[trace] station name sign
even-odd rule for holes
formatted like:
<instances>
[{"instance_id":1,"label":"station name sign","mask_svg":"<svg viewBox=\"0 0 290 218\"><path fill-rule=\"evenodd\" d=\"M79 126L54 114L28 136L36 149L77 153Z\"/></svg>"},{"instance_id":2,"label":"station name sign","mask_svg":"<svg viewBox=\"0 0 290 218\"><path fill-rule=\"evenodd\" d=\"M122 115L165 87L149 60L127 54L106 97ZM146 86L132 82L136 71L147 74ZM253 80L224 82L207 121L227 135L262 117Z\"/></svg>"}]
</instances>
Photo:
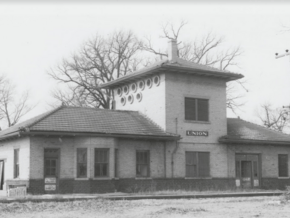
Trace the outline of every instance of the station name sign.
<instances>
[{"instance_id":1,"label":"station name sign","mask_svg":"<svg viewBox=\"0 0 290 218\"><path fill-rule=\"evenodd\" d=\"M187 130L186 133L187 136L208 136L208 134L209 136L208 131L197 131Z\"/></svg>"}]
</instances>

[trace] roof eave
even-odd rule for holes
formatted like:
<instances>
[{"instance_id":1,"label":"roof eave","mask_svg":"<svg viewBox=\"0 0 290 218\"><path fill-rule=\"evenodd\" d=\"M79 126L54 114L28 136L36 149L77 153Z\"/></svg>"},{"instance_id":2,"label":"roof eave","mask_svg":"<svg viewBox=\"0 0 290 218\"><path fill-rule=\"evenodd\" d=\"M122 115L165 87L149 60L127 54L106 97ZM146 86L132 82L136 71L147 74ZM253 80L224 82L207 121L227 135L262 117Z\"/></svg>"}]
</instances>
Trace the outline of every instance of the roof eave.
<instances>
[{"instance_id":1,"label":"roof eave","mask_svg":"<svg viewBox=\"0 0 290 218\"><path fill-rule=\"evenodd\" d=\"M150 68L146 68L138 72L134 73L128 75L109 82L104 84L102 84L98 87L101 89L106 88L113 88L125 83L128 83L128 81L134 81L147 76L154 73L173 72L190 73L194 75L203 76L213 77L217 78L224 79L228 82L229 81L240 79L244 77L242 74L236 74L232 73L222 72L218 70L196 69L191 67L187 67L181 66L175 65L177 66L171 65L161 64Z\"/></svg>"},{"instance_id":2,"label":"roof eave","mask_svg":"<svg viewBox=\"0 0 290 218\"><path fill-rule=\"evenodd\" d=\"M290 145L290 141L277 141L261 140L244 139L228 139L222 138L218 140L220 143L231 144L251 144L268 145Z\"/></svg>"},{"instance_id":3,"label":"roof eave","mask_svg":"<svg viewBox=\"0 0 290 218\"><path fill-rule=\"evenodd\" d=\"M13 133L1 136L0 137L0 141L2 141L18 138L22 136L22 135L20 131L16 131L18 132L13 132Z\"/></svg>"},{"instance_id":4,"label":"roof eave","mask_svg":"<svg viewBox=\"0 0 290 218\"><path fill-rule=\"evenodd\" d=\"M179 135L148 135L128 134L108 133L97 132L99 133L87 132L73 132L53 131L29 131L31 132L27 132L21 133L21 135L32 136L73 136L71 137L79 136L89 136L106 137L125 138L145 139L164 140L169 140L169 141L181 139Z\"/></svg>"}]
</instances>

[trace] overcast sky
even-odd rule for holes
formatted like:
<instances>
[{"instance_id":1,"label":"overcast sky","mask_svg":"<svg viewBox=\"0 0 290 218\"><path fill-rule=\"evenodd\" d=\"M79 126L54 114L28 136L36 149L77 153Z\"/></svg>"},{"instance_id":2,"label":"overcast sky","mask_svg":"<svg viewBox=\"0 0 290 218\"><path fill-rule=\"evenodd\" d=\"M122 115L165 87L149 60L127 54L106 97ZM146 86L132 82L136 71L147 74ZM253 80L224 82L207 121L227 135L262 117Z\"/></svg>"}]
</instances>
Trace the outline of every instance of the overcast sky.
<instances>
[{"instance_id":1,"label":"overcast sky","mask_svg":"<svg viewBox=\"0 0 290 218\"><path fill-rule=\"evenodd\" d=\"M192 3L184 2L177 4L170 2L165 4L161 2L157 4L152 2L135 4L131 2L119 4L112 2L108 4L87 2L81 4L73 3L46 3L38 4L34 2L26 2L22 4L18 2L11 4L7 3L0 3L0 74L6 74L17 86L20 91L29 89L31 93L31 102L39 104L24 119L32 117L49 109L48 103L52 102L51 91L58 85L46 74L49 70L78 50L84 42L90 39L97 33L105 35L117 30L133 30L139 37L150 36L157 47L166 48L167 40L159 38L161 31L161 25L168 21L176 23L183 19L189 23L182 31L183 39L192 40L210 31L225 38L226 46L240 46L244 52L239 59L240 69L235 69L235 73L242 73L247 81L246 86L249 91L244 98L245 106L237 113L243 119L254 122L259 122L257 115L260 105L266 102L272 103L275 108L290 104L290 57L275 59L275 52L284 53L286 49L290 49L290 31L283 31L285 26L290 26L290 4L282 3L276 4L268 1L267 4L241 3L232 4L225 2L203 4L199 2ZM228 116L233 117L237 116L229 112Z\"/></svg>"}]
</instances>

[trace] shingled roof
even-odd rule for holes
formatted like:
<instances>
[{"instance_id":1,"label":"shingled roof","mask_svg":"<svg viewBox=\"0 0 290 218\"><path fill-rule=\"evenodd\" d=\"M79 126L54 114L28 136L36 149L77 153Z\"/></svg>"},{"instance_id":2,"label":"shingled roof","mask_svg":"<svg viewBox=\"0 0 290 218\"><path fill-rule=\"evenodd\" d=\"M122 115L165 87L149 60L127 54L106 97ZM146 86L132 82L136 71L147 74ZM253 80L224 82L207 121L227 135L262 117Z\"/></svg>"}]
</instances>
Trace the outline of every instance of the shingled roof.
<instances>
[{"instance_id":1,"label":"shingled roof","mask_svg":"<svg viewBox=\"0 0 290 218\"><path fill-rule=\"evenodd\" d=\"M135 111L125 111L111 110L75 107L62 106L56 109L38 116L7 129L0 132L0 140L16 135L18 136L23 135L38 135L36 134L52 135L97 135L119 137L137 137L161 139L174 139L179 137L174 134L167 133L160 128L159 126L143 115Z\"/></svg>"},{"instance_id":2,"label":"shingled roof","mask_svg":"<svg viewBox=\"0 0 290 218\"><path fill-rule=\"evenodd\" d=\"M251 123L241 119L233 118L228 118L227 123L228 135L224 136L219 139L220 142L226 143L230 143L263 144L272 144L270 145L281 144L290 145L290 135L282 133L277 131L271 130L259 125Z\"/></svg>"}]
</instances>

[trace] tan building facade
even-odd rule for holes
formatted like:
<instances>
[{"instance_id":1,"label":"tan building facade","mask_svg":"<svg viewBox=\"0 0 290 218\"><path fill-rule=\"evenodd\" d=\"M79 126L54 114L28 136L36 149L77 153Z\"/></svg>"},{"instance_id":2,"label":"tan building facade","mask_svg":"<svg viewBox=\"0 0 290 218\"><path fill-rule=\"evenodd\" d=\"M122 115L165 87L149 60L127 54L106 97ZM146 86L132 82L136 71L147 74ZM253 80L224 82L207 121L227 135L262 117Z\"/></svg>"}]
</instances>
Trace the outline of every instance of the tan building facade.
<instances>
[{"instance_id":1,"label":"tan building facade","mask_svg":"<svg viewBox=\"0 0 290 218\"><path fill-rule=\"evenodd\" d=\"M103 85L99 88L113 89L114 110L106 110L89 108L67 107L63 106L14 126L0 133L0 195L6 195L8 191L16 187L25 187L29 193L98 193L120 191L130 192L151 190L172 189L201 190L243 188L283 188L290 184L289 169L290 136L267 129L240 119L226 118L226 83L243 77L240 75L184 61L177 57L177 46L175 41L170 42L169 59Z\"/></svg>"}]
</instances>

